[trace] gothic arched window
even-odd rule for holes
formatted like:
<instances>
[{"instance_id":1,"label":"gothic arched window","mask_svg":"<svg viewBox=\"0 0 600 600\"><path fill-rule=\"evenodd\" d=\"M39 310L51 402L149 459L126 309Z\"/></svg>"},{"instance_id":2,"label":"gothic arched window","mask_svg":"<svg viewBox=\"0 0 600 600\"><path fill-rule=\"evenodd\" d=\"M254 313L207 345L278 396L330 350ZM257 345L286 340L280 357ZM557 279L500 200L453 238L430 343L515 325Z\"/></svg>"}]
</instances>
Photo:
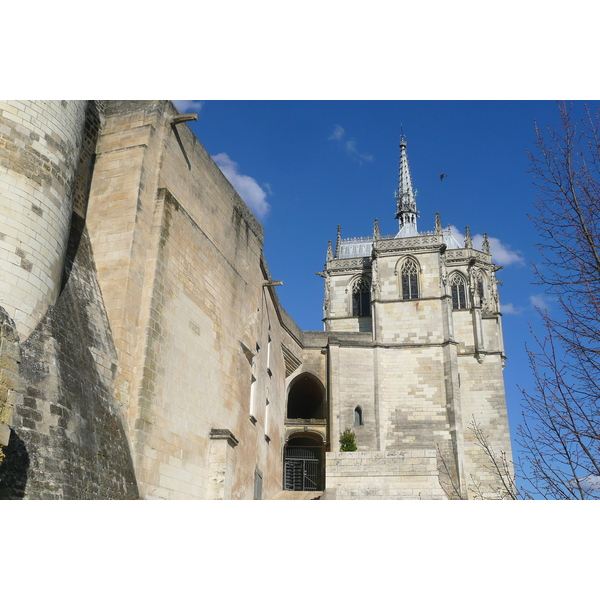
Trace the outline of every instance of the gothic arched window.
<instances>
[{"instance_id":1,"label":"gothic arched window","mask_svg":"<svg viewBox=\"0 0 600 600\"><path fill-rule=\"evenodd\" d=\"M455 272L450 278L450 282L452 298L452 303L453 309L463 309L467 307L466 298L466 283L464 278L459 273Z\"/></svg>"},{"instance_id":2,"label":"gothic arched window","mask_svg":"<svg viewBox=\"0 0 600 600\"><path fill-rule=\"evenodd\" d=\"M419 299L418 282L418 275L419 269L417 263L412 259L407 259L403 264L401 270L401 279L402 297L404 300L415 299Z\"/></svg>"},{"instance_id":3,"label":"gothic arched window","mask_svg":"<svg viewBox=\"0 0 600 600\"><path fill-rule=\"evenodd\" d=\"M363 425L363 417L362 410L360 406L357 406L354 410L354 424L355 426L359 425Z\"/></svg>"},{"instance_id":4,"label":"gothic arched window","mask_svg":"<svg viewBox=\"0 0 600 600\"><path fill-rule=\"evenodd\" d=\"M370 283L365 279L359 278L354 281L352 288L352 316L371 316L370 293Z\"/></svg>"}]
</instances>

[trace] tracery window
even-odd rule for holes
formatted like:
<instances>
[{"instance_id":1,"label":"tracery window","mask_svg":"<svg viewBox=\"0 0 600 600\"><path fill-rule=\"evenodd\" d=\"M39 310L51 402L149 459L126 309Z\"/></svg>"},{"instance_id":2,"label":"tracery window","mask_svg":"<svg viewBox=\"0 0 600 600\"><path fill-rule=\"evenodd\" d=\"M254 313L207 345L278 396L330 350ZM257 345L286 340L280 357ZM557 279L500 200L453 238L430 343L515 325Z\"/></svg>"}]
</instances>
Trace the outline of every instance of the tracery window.
<instances>
[{"instance_id":1,"label":"tracery window","mask_svg":"<svg viewBox=\"0 0 600 600\"><path fill-rule=\"evenodd\" d=\"M411 259L407 259L402 266L401 271L401 279L402 297L404 300L415 299L419 299L418 284L418 273L419 271L417 263Z\"/></svg>"},{"instance_id":2,"label":"tracery window","mask_svg":"<svg viewBox=\"0 0 600 600\"><path fill-rule=\"evenodd\" d=\"M451 292L453 309L462 309L467 308L466 297L466 283L464 278L459 273L455 272L450 279Z\"/></svg>"},{"instance_id":3,"label":"tracery window","mask_svg":"<svg viewBox=\"0 0 600 600\"><path fill-rule=\"evenodd\" d=\"M352 316L371 316L370 291L370 284L365 278L357 278L352 285Z\"/></svg>"}]
</instances>

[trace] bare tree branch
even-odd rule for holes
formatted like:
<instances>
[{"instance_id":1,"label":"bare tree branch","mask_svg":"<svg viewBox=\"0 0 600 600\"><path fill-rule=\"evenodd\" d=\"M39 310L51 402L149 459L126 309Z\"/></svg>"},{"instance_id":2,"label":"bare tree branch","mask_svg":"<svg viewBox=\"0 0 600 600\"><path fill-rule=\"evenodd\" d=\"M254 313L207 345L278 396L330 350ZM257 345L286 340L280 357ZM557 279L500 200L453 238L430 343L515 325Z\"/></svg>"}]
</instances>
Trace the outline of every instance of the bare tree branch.
<instances>
[{"instance_id":1,"label":"bare tree branch","mask_svg":"<svg viewBox=\"0 0 600 600\"><path fill-rule=\"evenodd\" d=\"M567 499L600 498L600 116L586 107L585 116L579 122L572 119L572 107L559 102L560 126L558 130L547 129L544 135L536 125L536 152L530 154L531 168L538 191L536 210L530 217L538 230L541 262L533 267L537 282L550 295L556 297L559 315L550 317L548 311L539 311L544 329L543 337L533 334L534 345L527 350L535 383L533 391L523 390L523 421L518 430L522 460L518 467L519 475L531 488L530 493L546 498Z\"/></svg>"}]
</instances>

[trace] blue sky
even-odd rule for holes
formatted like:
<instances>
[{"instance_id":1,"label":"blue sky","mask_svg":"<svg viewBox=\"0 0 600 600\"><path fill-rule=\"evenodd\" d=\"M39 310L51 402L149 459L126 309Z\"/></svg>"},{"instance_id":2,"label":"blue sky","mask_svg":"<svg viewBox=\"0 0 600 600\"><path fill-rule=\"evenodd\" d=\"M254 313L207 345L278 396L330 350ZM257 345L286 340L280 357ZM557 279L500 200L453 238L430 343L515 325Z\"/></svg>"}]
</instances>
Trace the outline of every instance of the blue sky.
<instances>
[{"instance_id":1,"label":"blue sky","mask_svg":"<svg viewBox=\"0 0 600 600\"><path fill-rule=\"evenodd\" d=\"M397 186L400 130L405 135L413 185L418 191L419 229L433 230L436 211L441 213L442 223L462 233L468 224L473 236L489 234L496 264L505 266L497 275L503 285L500 289L507 359L505 382L513 440L520 417L520 387L531 388L532 380L524 345L531 340L529 326L539 324L535 306L552 308L552 301L533 282L531 263L538 260L536 231L527 215L536 196L527 153L535 149L535 121L541 128L558 124L558 109L552 101L197 101L177 104L183 112L197 111L199 120L190 127L261 221L265 230L265 253L272 277L285 283L277 291L284 307L302 329L322 330L323 280L314 273L323 268L328 239L335 240L337 225L342 226L342 237L371 235L374 219L378 217L382 233L396 233L394 190ZM583 102L575 102L575 109L583 109ZM448 175L441 182L440 173Z\"/></svg>"}]
</instances>

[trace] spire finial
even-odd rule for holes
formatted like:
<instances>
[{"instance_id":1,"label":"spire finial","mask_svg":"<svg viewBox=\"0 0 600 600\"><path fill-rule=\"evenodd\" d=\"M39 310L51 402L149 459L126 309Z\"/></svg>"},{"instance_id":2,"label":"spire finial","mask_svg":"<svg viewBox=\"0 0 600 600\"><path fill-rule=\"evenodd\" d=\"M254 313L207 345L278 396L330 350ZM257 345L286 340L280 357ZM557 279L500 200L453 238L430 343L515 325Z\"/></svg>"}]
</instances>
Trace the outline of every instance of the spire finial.
<instances>
[{"instance_id":1,"label":"spire finial","mask_svg":"<svg viewBox=\"0 0 600 600\"><path fill-rule=\"evenodd\" d=\"M335 258L339 258L340 249L341 243L341 227L339 224L337 227L337 236L336 241Z\"/></svg>"},{"instance_id":2,"label":"spire finial","mask_svg":"<svg viewBox=\"0 0 600 600\"><path fill-rule=\"evenodd\" d=\"M491 254L489 240L487 235L488 234L484 232L482 246L482 251L488 254Z\"/></svg>"},{"instance_id":3,"label":"spire finial","mask_svg":"<svg viewBox=\"0 0 600 600\"><path fill-rule=\"evenodd\" d=\"M397 202L397 208L396 217L399 221L399 230L398 237L408 237L417 236L418 232L416 224L418 213L416 206L415 194L413 190L406 149L406 143L401 126L400 155L398 189L395 194Z\"/></svg>"},{"instance_id":4,"label":"spire finial","mask_svg":"<svg viewBox=\"0 0 600 600\"><path fill-rule=\"evenodd\" d=\"M473 245L472 244L472 240L469 226L466 226L465 237L465 248L472 249Z\"/></svg>"},{"instance_id":5,"label":"spire finial","mask_svg":"<svg viewBox=\"0 0 600 600\"><path fill-rule=\"evenodd\" d=\"M328 261L332 260L333 256L332 247L332 241L330 240L329 239L328 244L326 259Z\"/></svg>"},{"instance_id":6,"label":"spire finial","mask_svg":"<svg viewBox=\"0 0 600 600\"><path fill-rule=\"evenodd\" d=\"M442 228L441 217L439 212L436 212L435 225L435 233L439 235L442 234Z\"/></svg>"},{"instance_id":7,"label":"spire finial","mask_svg":"<svg viewBox=\"0 0 600 600\"><path fill-rule=\"evenodd\" d=\"M379 226L379 222L377 218L375 218L374 225L373 236L375 240L377 240L381 239L380 229Z\"/></svg>"}]
</instances>

